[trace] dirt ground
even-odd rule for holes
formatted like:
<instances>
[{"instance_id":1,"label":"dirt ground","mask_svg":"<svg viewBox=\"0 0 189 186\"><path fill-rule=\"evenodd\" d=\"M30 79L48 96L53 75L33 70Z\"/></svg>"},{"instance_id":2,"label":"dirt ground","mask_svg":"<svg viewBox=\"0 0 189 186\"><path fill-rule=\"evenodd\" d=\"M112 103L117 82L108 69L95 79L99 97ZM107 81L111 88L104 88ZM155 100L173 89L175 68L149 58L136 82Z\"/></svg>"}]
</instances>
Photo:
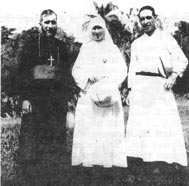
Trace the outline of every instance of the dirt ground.
<instances>
[{"instance_id":1,"label":"dirt ground","mask_svg":"<svg viewBox=\"0 0 189 186\"><path fill-rule=\"evenodd\" d=\"M69 149L65 141L65 144L57 146L43 154L40 162L36 164L32 164L28 166L23 166L17 167L17 172L16 179L9 181L3 181L1 186L189 186L189 167L182 167L178 164L174 164L170 165L163 162L144 163L141 159L132 158L128 159L129 168L119 168L115 167L111 168L103 168L98 166L91 168L85 168L80 166L72 167L71 164L71 149ZM183 129L187 146L188 156L188 164L189 162L189 100L182 98L177 98L178 107L182 122ZM125 116L127 117L127 113Z\"/></svg>"}]
</instances>

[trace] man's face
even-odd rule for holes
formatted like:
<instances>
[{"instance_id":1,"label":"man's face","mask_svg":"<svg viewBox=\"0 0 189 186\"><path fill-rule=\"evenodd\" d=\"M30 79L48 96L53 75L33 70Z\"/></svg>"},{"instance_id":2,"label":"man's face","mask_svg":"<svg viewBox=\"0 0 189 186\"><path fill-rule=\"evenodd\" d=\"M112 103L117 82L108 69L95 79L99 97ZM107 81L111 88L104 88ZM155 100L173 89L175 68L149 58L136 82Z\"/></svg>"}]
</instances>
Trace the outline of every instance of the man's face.
<instances>
[{"instance_id":1,"label":"man's face","mask_svg":"<svg viewBox=\"0 0 189 186\"><path fill-rule=\"evenodd\" d=\"M46 37L54 37L56 35L57 29L57 18L55 14L50 14L52 15L44 15L43 14L42 19L40 23L42 32Z\"/></svg>"},{"instance_id":2,"label":"man's face","mask_svg":"<svg viewBox=\"0 0 189 186\"><path fill-rule=\"evenodd\" d=\"M105 33L104 29L100 26L94 26L92 29L92 36L95 41L102 41L105 37Z\"/></svg>"},{"instance_id":3,"label":"man's face","mask_svg":"<svg viewBox=\"0 0 189 186\"><path fill-rule=\"evenodd\" d=\"M153 35L152 34L156 28L155 25L155 20L156 18L152 15L152 11L150 10L142 10L140 13L139 17L140 23L143 28L144 32L149 35Z\"/></svg>"}]
</instances>

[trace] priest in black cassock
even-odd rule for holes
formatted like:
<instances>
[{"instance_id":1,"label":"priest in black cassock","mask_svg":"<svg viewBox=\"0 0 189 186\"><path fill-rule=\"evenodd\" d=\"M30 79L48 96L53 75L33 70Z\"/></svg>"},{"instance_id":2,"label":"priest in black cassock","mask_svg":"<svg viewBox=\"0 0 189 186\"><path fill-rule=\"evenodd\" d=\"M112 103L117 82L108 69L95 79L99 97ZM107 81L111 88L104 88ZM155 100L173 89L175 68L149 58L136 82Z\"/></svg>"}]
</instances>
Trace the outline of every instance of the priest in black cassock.
<instances>
[{"instance_id":1,"label":"priest in black cassock","mask_svg":"<svg viewBox=\"0 0 189 186\"><path fill-rule=\"evenodd\" d=\"M21 61L19 67L19 89L22 99L22 118L19 144L18 163L35 163L40 160L44 153L54 151L65 145L65 132L67 107L68 101L71 96L72 88L74 84L70 71L70 66L67 53L67 50L64 42L57 39L55 36L57 32L57 16L55 12L49 9L42 12L40 18L41 33L35 37L31 38L25 45L21 57Z\"/></svg>"}]
</instances>

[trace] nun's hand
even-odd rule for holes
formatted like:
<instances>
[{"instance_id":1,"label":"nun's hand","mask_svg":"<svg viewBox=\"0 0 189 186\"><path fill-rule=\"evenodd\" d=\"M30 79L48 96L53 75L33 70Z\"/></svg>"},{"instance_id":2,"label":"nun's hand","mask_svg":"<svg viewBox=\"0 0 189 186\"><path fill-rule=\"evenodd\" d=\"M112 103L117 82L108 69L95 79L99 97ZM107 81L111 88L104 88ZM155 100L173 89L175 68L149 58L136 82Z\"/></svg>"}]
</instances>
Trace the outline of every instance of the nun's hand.
<instances>
[{"instance_id":1,"label":"nun's hand","mask_svg":"<svg viewBox=\"0 0 189 186\"><path fill-rule=\"evenodd\" d=\"M98 80L98 78L96 77L91 77L90 79L90 83L93 84L97 82Z\"/></svg>"},{"instance_id":2,"label":"nun's hand","mask_svg":"<svg viewBox=\"0 0 189 186\"><path fill-rule=\"evenodd\" d=\"M164 89L167 90L173 89L172 88L173 86L176 82L176 78L177 80L178 74L174 72L168 77L168 78L165 83L164 85Z\"/></svg>"},{"instance_id":3,"label":"nun's hand","mask_svg":"<svg viewBox=\"0 0 189 186\"><path fill-rule=\"evenodd\" d=\"M125 102L127 106L130 106L130 94L129 92L126 98L125 97Z\"/></svg>"},{"instance_id":4,"label":"nun's hand","mask_svg":"<svg viewBox=\"0 0 189 186\"><path fill-rule=\"evenodd\" d=\"M130 105L130 93L131 89L129 88L125 88L121 91L121 95L123 103L128 106Z\"/></svg>"}]
</instances>

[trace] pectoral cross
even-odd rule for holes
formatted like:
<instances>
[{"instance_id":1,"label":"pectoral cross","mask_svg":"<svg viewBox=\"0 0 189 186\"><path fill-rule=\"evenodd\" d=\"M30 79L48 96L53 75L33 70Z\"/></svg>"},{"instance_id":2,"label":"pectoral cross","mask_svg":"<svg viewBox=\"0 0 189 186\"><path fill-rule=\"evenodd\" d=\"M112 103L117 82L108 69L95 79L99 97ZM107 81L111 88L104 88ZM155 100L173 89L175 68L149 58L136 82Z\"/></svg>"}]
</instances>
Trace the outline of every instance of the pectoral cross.
<instances>
[{"instance_id":1,"label":"pectoral cross","mask_svg":"<svg viewBox=\"0 0 189 186\"><path fill-rule=\"evenodd\" d=\"M50 66L53 66L53 61L55 61L55 60L52 56L51 54L50 57L48 60L50 62Z\"/></svg>"}]
</instances>

